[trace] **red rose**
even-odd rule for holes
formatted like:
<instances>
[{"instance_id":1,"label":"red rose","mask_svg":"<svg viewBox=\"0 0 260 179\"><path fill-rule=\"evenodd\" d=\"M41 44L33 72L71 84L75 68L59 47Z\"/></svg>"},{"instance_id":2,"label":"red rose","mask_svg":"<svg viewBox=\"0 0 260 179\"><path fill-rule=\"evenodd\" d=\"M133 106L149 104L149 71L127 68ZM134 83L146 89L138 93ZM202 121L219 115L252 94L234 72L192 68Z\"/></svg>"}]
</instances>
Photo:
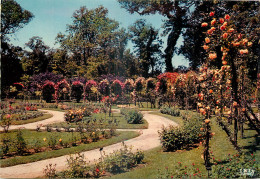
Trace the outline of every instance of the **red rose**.
<instances>
[{"instance_id":1,"label":"red rose","mask_svg":"<svg viewBox=\"0 0 260 179\"><path fill-rule=\"evenodd\" d=\"M211 13L209 14L211 17L214 16L215 12L211 11L213 12L209 12Z\"/></svg>"}]
</instances>

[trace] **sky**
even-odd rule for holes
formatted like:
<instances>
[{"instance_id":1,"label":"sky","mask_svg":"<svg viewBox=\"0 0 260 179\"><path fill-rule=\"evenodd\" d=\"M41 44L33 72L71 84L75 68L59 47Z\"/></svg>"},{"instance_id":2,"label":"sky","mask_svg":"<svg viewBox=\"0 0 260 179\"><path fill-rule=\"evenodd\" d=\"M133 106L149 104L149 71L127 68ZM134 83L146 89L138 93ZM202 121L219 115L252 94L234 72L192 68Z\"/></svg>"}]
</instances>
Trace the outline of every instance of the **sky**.
<instances>
[{"instance_id":1,"label":"sky","mask_svg":"<svg viewBox=\"0 0 260 179\"><path fill-rule=\"evenodd\" d=\"M144 19L153 26L158 29L162 29L161 27L165 18L159 14L142 16L136 13L135 14L131 14L121 7L117 0L16 0L21 6L23 8L33 13L34 17L29 23L17 32L10 37L12 44L17 46L24 47L31 37L36 36L42 37L45 44L52 48L58 48L59 44L55 44L55 38L59 32L65 33L67 24L72 24L72 15L74 11L79 9L81 6L85 6L89 9L93 9L98 7L101 5L108 9L108 17L115 20L119 22L120 27L128 28L128 26L132 25L136 20L141 18ZM179 56L175 54L173 58L173 66L178 67L176 66L183 65L188 66L188 61L183 56ZM161 37L164 42L163 49L166 47L166 37ZM177 46L181 45L182 41L182 37L177 41ZM133 45L129 42L128 46L133 52Z\"/></svg>"}]
</instances>

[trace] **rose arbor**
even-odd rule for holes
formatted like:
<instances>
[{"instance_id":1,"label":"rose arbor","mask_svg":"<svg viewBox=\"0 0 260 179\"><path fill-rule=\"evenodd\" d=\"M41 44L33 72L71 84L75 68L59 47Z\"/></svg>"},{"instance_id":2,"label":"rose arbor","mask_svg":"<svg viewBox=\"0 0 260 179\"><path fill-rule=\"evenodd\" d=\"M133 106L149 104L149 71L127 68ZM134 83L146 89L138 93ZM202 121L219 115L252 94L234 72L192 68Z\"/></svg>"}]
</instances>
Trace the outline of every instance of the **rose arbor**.
<instances>
[{"instance_id":1,"label":"rose arbor","mask_svg":"<svg viewBox=\"0 0 260 179\"><path fill-rule=\"evenodd\" d=\"M73 98L74 96L77 102L78 103L79 103L83 93L83 83L82 83L79 81L75 81L72 83L71 90L71 95Z\"/></svg>"},{"instance_id":2,"label":"rose arbor","mask_svg":"<svg viewBox=\"0 0 260 179\"><path fill-rule=\"evenodd\" d=\"M238 122L243 123L243 118L246 117L259 134L259 131L253 121L248 117L247 113L250 108L248 104L249 99L247 94L250 94L252 89L245 88L245 84L247 79L247 64L251 57L250 54L250 49L253 43L255 36L253 31L249 31L247 27L238 29L234 24L231 16L227 15L222 18L216 19L213 12L209 13L213 18L210 23L203 22L201 27L207 28L205 43L203 47L208 54L208 57L205 64L204 63L200 69L200 73L199 80L201 84L198 107L200 107L200 111L205 117L205 122L210 118L213 113L217 114L218 121L223 127L229 136L231 141L235 147L239 150L239 147L237 142L238 126ZM206 141L204 156L205 154L205 163L208 164L209 157L208 148L209 143ZM229 124L233 123L232 133L228 128L227 124L225 121L227 117ZM221 68L217 68L214 64L219 64L220 61L222 65ZM221 52L217 51L221 48Z\"/></svg>"}]
</instances>

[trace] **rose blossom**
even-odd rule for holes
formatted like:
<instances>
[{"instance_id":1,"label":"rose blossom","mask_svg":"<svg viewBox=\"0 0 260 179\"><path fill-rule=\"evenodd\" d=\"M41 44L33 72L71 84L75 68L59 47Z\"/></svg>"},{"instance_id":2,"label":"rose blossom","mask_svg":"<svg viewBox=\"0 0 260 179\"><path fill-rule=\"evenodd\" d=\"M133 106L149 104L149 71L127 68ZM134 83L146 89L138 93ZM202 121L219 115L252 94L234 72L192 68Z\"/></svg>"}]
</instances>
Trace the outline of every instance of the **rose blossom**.
<instances>
[{"instance_id":1,"label":"rose blossom","mask_svg":"<svg viewBox=\"0 0 260 179\"><path fill-rule=\"evenodd\" d=\"M210 16L214 16L215 12L213 10L211 13L210 11Z\"/></svg>"},{"instance_id":2,"label":"rose blossom","mask_svg":"<svg viewBox=\"0 0 260 179\"><path fill-rule=\"evenodd\" d=\"M210 53L209 56L210 59L212 60L216 58L217 58L217 54L215 53Z\"/></svg>"},{"instance_id":3,"label":"rose blossom","mask_svg":"<svg viewBox=\"0 0 260 179\"><path fill-rule=\"evenodd\" d=\"M220 18L219 21L221 24L224 23L224 19L222 18Z\"/></svg>"},{"instance_id":4,"label":"rose blossom","mask_svg":"<svg viewBox=\"0 0 260 179\"><path fill-rule=\"evenodd\" d=\"M209 48L209 46L205 45L203 45L204 50L210 49Z\"/></svg>"},{"instance_id":5,"label":"rose blossom","mask_svg":"<svg viewBox=\"0 0 260 179\"><path fill-rule=\"evenodd\" d=\"M207 36L205 39L206 44L207 43L211 42L210 41L210 40Z\"/></svg>"},{"instance_id":6,"label":"rose blossom","mask_svg":"<svg viewBox=\"0 0 260 179\"><path fill-rule=\"evenodd\" d=\"M216 22L216 19L213 19L211 22L212 27Z\"/></svg>"},{"instance_id":7,"label":"rose blossom","mask_svg":"<svg viewBox=\"0 0 260 179\"><path fill-rule=\"evenodd\" d=\"M204 22L200 25L203 27L207 27L208 25L208 23Z\"/></svg>"},{"instance_id":8,"label":"rose blossom","mask_svg":"<svg viewBox=\"0 0 260 179\"><path fill-rule=\"evenodd\" d=\"M224 18L227 20L231 19L230 18L230 17L227 13L227 16L226 14Z\"/></svg>"},{"instance_id":9,"label":"rose blossom","mask_svg":"<svg viewBox=\"0 0 260 179\"><path fill-rule=\"evenodd\" d=\"M223 35L223 38L227 38L228 36L227 32L226 34L225 32Z\"/></svg>"}]
</instances>

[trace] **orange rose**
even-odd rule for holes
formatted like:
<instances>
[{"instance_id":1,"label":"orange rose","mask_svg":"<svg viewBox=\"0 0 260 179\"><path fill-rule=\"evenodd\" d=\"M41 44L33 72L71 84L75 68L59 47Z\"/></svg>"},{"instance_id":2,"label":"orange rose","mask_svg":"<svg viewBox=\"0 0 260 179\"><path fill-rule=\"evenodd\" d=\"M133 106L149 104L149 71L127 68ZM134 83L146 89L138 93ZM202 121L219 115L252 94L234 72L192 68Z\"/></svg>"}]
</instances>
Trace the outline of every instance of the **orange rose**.
<instances>
[{"instance_id":1,"label":"orange rose","mask_svg":"<svg viewBox=\"0 0 260 179\"><path fill-rule=\"evenodd\" d=\"M235 45L235 47L240 45L240 42L233 42L234 43L232 43L234 47Z\"/></svg>"},{"instance_id":2,"label":"orange rose","mask_svg":"<svg viewBox=\"0 0 260 179\"><path fill-rule=\"evenodd\" d=\"M228 34L226 33L224 33L223 36L224 39L228 37Z\"/></svg>"},{"instance_id":3,"label":"orange rose","mask_svg":"<svg viewBox=\"0 0 260 179\"><path fill-rule=\"evenodd\" d=\"M243 39L242 41L244 46L248 41L248 39Z\"/></svg>"},{"instance_id":4,"label":"orange rose","mask_svg":"<svg viewBox=\"0 0 260 179\"><path fill-rule=\"evenodd\" d=\"M208 23L204 22L201 24L201 27L207 27L208 25Z\"/></svg>"},{"instance_id":5,"label":"orange rose","mask_svg":"<svg viewBox=\"0 0 260 179\"><path fill-rule=\"evenodd\" d=\"M227 31L230 33L231 33L235 30L232 28L231 28Z\"/></svg>"},{"instance_id":6,"label":"orange rose","mask_svg":"<svg viewBox=\"0 0 260 179\"><path fill-rule=\"evenodd\" d=\"M209 91L210 94L214 92L213 91L211 88Z\"/></svg>"},{"instance_id":7,"label":"orange rose","mask_svg":"<svg viewBox=\"0 0 260 179\"><path fill-rule=\"evenodd\" d=\"M211 27L210 31L211 29L213 32L216 28L215 27Z\"/></svg>"},{"instance_id":8,"label":"orange rose","mask_svg":"<svg viewBox=\"0 0 260 179\"><path fill-rule=\"evenodd\" d=\"M224 23L224 19L222 18L220 18L219 21L221 24Z\"/></svg>"},{"instance_id":9,"label":"orange rose","mask_svg":"<svg viewBox=\"0 0 260 179\"><path fill-rule=\"evenodd\" d=\"M216 22L216 19L213 19L211 22L212 27Z\"/></svg>"},{"instance_id":10,"label":"orange rose","mask_svg":"<svg viewBox=\"0 0 260 179\"><path fill-rule=\"evenodd\" d=\"M227 26L227 22L225 22L224 21L223 26Z\"/></svg>"},{"instance_id":11,"label":"orange rose","mask_svg":"<svg viewBox=\"0 0 260 179\"><path fill-rule=\"evenodd\" d=\"M207 43L211 42L210 41L210 40L207 36L205 39L206 44Z\"/></svg>"},{"instance_id":12,"label":"orange rose","mask_svg":"<svg viewBox=\"0 0 260 179\"><path fill-rule=\"evenodd\" d=\"M209 12L211 13L209 14L211 17L214 16L215 12L211 11L213 12Z\"/></svg>"},{"instance_id":13,"label":"orange rose","mask_svg":"<svg viewBox=\"0 0 260 179\"><path fill-rule=\"evenodd\" d=\"M231 19L230 18L230 17L227 13L227 16L226 14L224 18L227 20Z\"/></svg>"},{"instance_id":14,"label":"orange rose","mask_svg":"<svg viewBox=\"0 0 260 179\"><path fill-rule=\"evenodd\" d=\"M233 107L237 107L238 105L238 104L235 100L233 103Z\"/></svg>"},{"instance_id":15,"label":"orange rose","mask_svg":"<svg viewBox=\"0 0 260 179\"><path fill-rule=\"evenodd\" d=\"M213 32L210 28L207 32L210 36Z\"/></svg>"},{"instance_id":16,"label":"orange rose","mask_svg":"<svg viewBox=\"0 0 260 179\"><path fill-rule=\"evenodd\" d=\"M248 49L242 49L239 51L241 55L246 54L248 54Z\"/></svg>"},{"instance_id":17,"label":"orange rose","mask_svg":"<svg viewBox=\"0 0 260 179\"><path fill-rule=\"evenodd\" d=\"M227 65L227 61L222 61L223 66L224 65Z\"/></svg>"},{"instance_id":18,"label":"orange rose","mask_svg":"<svg viewBox=\"0 0 260 179\"><path fill-rule=\"evenodd\" d=\"M209 56L210 59L212 60L216 58L217 58L217 54L215 53L210 53Z\"/></svg>"},{"instance_id":19,"label":"orange rose","mask_svg":"<svg viewBox=\"0 0 260 179\"><path fill-rule=\"evenodd\" d=\"M203 45L204 50L210 49L209 48L209 46L205 45Z\"/></svg>"},{"instance_id":20,"label":"orange rose","mask_svg":"<svg viewBox=\"0 0 260 179\"><path fill-rule=\"evenodd\" d=\"M205 121L205 124L209 124L210 122L209 118L208 120L207 118Z\"/></svg>"}]
</instances>

